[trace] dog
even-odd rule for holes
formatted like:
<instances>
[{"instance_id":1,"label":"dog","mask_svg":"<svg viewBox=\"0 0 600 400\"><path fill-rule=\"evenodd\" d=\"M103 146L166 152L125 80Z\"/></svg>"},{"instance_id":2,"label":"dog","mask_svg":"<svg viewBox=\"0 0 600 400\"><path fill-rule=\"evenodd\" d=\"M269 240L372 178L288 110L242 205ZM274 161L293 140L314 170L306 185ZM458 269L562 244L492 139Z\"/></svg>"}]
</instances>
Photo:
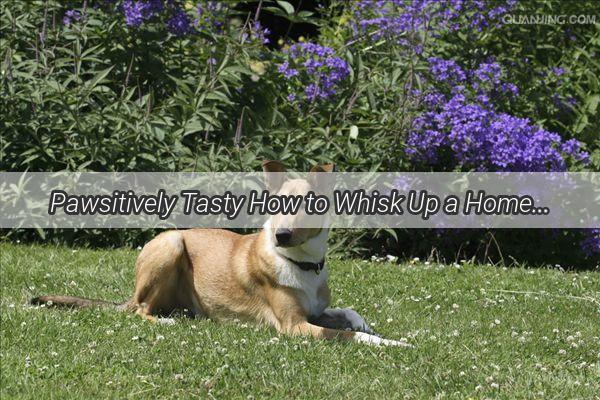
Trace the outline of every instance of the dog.
<instances>
[{"instance_id":1,"label":"dog","mask_svg":"<svg viewBox=\"0 0 600 400\"><path fill-rule=\"evenodd\" d=\"M57 306L82 307L105 305L134 312L151 321L162 322L175 322L169 318L159 318L176 310L187 310L190 316L209 318L215 320L235 319L271 326L281 333L296 336L308 336L319 339L338 339L375 345L408 346L405 342L385 339L374 333L362 317L355 310L330 308L330 291L327 283L328 271L325 261L328 237L328 228L298 228L303 214L277 215L270 216L260 233L241 235L227 230L211 229L172 230L161 233L144 246L135 263L135 290L132 298L121 304L66 296L43 296L32 299L31 303ZM286 179L283 174L267 174L273 172L286 172L284 165L277 161L265 161L262 166L266 176L276 176L266 181L269 192L281 195L306 195L312 188L310 179ZM335 166L329 164L312 167L310 174L333 172Z\"/></svg>"}]
</instances>

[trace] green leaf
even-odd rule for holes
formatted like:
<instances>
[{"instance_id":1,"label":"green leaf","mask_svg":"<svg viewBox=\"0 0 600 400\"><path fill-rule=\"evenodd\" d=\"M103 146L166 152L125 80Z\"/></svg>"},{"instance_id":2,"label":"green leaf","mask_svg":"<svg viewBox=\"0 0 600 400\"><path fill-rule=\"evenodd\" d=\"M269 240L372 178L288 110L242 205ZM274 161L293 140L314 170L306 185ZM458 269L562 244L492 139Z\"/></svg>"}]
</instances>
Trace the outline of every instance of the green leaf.
<instances>
[{"instance_id":1,"label":"green leaf","mask_svg":"<svg viewBox=\"0 0 600 400\"><path fill-rule=\"evenodd\" d=\"M600 101L600 95L590 95L586 100L586 106L585 106L589 113L594 114L595 114L598 105Z\"/></svg>"},{"instance_id":2,"label":"green leaf","mask_svg":"<svg viewBox=\"0 0 600 400\"><path fill-rule=\"evenodd\" d=\"M293 5L286 1L281 0L277 0L277 4L282 8L285 10L288 15L293 15L294 13L294 9Z\"/></svg>"},{"instance_id":3,"label":"green leaf","mask_svg":"<svg viewBox=\"0 0 600 400\"><path fill-rule=\"evenodd\" d=\"M114 67L110 67L105 69L96 74L93 79L87 82L83 90L89 94L102 80L106 78L107 75L111 72Z\"/></svg>"}]
</instances>

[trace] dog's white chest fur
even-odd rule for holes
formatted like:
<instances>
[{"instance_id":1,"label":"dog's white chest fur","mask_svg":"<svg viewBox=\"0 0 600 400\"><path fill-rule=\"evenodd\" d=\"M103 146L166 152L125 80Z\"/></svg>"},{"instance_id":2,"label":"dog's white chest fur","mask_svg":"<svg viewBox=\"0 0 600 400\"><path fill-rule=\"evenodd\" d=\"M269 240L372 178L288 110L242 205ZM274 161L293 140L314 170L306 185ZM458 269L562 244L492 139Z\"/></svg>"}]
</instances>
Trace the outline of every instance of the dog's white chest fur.
<instances>
[{"instance_id":1,"label":"dog's white chest fur","mask_svg":"<svg viewBox=\"0 0 600 400\"><path fill-rule=\"evenodd\" d=\"M301 298L303 307L308 311L309 315L314 316L320 316L328 305L326 299L318 297L318 290L322 285L326 283L328 276L328 271L326 266L318 275L313 271L304 271L297 266L279 257L276 267L277 273L278 283L283 286L294 288L302 292Z\"/></svg>"}]
</instances>

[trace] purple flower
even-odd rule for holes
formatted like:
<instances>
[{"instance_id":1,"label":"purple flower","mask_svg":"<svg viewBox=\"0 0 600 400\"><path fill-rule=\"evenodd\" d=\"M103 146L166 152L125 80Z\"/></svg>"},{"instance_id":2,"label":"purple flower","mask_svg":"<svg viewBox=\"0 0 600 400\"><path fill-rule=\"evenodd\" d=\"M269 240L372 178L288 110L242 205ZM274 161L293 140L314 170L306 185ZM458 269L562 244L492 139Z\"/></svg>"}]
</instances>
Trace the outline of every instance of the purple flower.
<instances>
[{"instance_id":1,"label":"purple flower","mask_svg":"<svg viewBox=\"0 0 600 400\"><path fill-rule=\"evenodd\" d=\"M251 26L250 31L250 38L256 41L261 44L269 44L270 40L266 37L272 32L267 28L263 28L259 21L255 21Z\"/></svg>"},{"instance_id":2,"label":"purple flower","mask_svg":"<svg viewBox=\"0 0 600 400\"><path fill-rule=\"evenodd\" d=\"M474 76L478 79L483 82L490 82L496 85L499 83L502 76L502 69L499 64L493 62L488 63L484 63L480 64L478 68L474 72Z\"/></svg>"},{"instance_id":3,"label":"purple flower","mask_svg":"<svg viewBox=\"0 0 600 400\"><path fill-rule=\"evenodd\" d=\"M82 16L80 11L74 10L68 10L65 14L62 21L65 26L69 26L70 25L75 21L80 21Z\"/></svg>"},{"instance_id":4,"label":"purple flower","mask_svg":"<svg viewBox=\"0 0 600 400\"><path fill-rule=\"evenodd\" d=\"M517 86L515 84L511 83L501 83L500 86L500 90L505 93L510 93L515 97L519 95L519 90Z\"/></svg>"},{"instance_id":5,"label":"purple flower","mask_svg":"<svg viewBox=\"0 0 600 400\"><path fill-rule=\"evenodd\" d=\"M122 6L125 19L127 25L133 27L138 27L145 21L160 13L163 9L163 5L162 0L125 0Z\"/></svg>"},{"instance_id":6,"label":"purple flower","mask_svg":"<svg viewBox=\"0 0 600 400\"><path fill-rule=\"evenodd\" d=\"M290 67L290 65L288 61L283 62L278 68L278 72L282 73L286 79L289 79L299 74L298 70Z\"/></svg>"},{"instance_id":7,"label":"purple flower","mask_svg":"<svg viewBox=\"0 0 600 400\"><path fill-rule=\"evenodd\" d=\"M189 17L187 15L184 10L175 10L171 18L167 22L167 27L170 32L176 36L182 36L190 32L191 30Z\"/></svg>"},{"instance_id":8,"label":"purple flower","mask_svg":"<svg viewBox=\"0 0 600 400\"><path fill-rule=\"evenodd\" d=\"M333 49L313 43L296 43L284 52L286 59L278 67L278 72L284 76L292 93L294 99L305 99L310 103L321 100L325 100L335 95L350 73L349 66L343 59L336 57Z\"/></svg>"},{"instance_id":9,"label":"purple flower","mask_svg":"<svg viewBox=\"0 0 600 400\"><path fill-rule=\"evenodd\" d=\"M225 3L218 1L198 1L196 8L196 15L195 24L200 29L214 30L218 32L221 32L225 26L227 15L227 7Z\"/></svg>"},{"instance_id":10,"label":"purple flower","mask_svg":"<svg viewBox=\"0 0 600 400\"><path fill-rule=\"evenodd\" d=\"M464 82L466 78L464 71L460 68L456 62L452 60L446 60L439 58L431 57L428 59L430 71L436 80L442 82Z\"/></svg>"},{"instance_id":11,"label":"purple flower","mask_svg":"<svg viewBox=\"0 0 600 400\"><path fill-rule=\"evenodd\" d=\"M589 161L589 153L582 151L581 147L581 142L575 139L570 139L565 142L561 144L561 152L566 155L574 157L575 160L587 164Z\"/></svg>"},{"instance_id":12,"label":"purple flower","mask_svg":"<svg viewBox=\"0 0 600 400\"><path fill-rule=\"evenodd\" d=\"M444 95L438 92L432 91L432 92L425 94L423 97L424 102L430 107L434 107L440 105L445 99ZM420 94L416 94L417 97Z\"/></svg>"}]
</instances>

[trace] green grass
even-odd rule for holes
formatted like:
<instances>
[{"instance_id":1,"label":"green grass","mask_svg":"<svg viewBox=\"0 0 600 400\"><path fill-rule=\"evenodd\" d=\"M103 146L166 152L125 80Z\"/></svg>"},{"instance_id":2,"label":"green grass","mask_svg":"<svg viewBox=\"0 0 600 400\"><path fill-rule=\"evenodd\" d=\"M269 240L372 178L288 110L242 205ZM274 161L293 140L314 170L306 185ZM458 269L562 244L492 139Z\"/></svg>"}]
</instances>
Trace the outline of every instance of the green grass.
<instances>
[{"instance_id":1,"label":"green grass","mask_svg":"<svg viewBox=\"0 0 600 400\"><path fill-rule=\"evenodd\" d=\"M406 338L415 348L387 348L280 336L268 329L231 323L219 324L205 320L180 319L172 326L151 324L133 315L100 309L72 311L28 307L27 298L40 294L65 294L102 298L117 301L127 298L132 292L135 250L92 250L1 244L1 398L216 398L470 398L597 398L600 391L600 274L596 272L568 273L553 270L464 265L460 267L420 263L400 265L351 261L330 262L333 305L356 308L384 336L395 339Z\"/></svg>"}]
</instances>

